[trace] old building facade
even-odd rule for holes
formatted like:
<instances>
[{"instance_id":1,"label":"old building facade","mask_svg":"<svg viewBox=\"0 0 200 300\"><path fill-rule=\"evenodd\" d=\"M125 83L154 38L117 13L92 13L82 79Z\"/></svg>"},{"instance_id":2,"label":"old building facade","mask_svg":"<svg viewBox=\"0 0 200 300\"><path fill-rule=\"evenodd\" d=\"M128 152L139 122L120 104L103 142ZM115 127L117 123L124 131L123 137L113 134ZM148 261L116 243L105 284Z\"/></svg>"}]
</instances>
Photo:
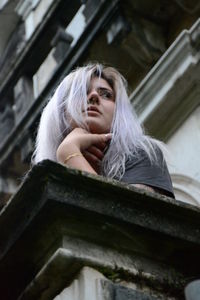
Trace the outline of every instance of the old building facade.
<instances>
[{"instance_id":1,"label":"old building facade","mask_svg":"<svg viewBox=\"0 0 200 300\"><path fill-rule=\"evenodd\" d=\"M75 67L90 61L102 62L116 67L128 80L132 104L149 134L165 142L169 150L166 157L173 182L175 193L177 199L199 207L200 201L200 128L199 124L200 116L200 87L199 83L200 73L200 5L198 0L191 1L187 0L160 1L154 0L89 0L83 1L55 0L0 0L0 138L0 182L1 208L16 191L25 174L29 169L38 123L42 108L51 96L58 83Z\"/></svg>"}]
</instances>

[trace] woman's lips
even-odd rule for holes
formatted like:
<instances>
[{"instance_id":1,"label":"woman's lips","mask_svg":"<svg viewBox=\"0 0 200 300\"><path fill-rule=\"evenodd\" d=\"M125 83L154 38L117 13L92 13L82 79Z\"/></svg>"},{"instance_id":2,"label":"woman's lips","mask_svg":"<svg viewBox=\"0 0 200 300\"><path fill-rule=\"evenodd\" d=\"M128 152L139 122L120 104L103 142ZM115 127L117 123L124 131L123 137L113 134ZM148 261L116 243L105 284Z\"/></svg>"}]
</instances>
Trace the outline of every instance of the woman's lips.
<instances>
[{"instance_id":1,"label":"woman's lips","mask_svg":"<svg viewBox=\"0 0 200 300\"><path fill-rule=\"evenodd\" d=\"M90 116L95 116L102 115L102 114L96 106L90 106L87 108L87 115ZM86 113L86 111L83 110L82 113Z\"/></svg>"},{"instance_id":2,"label":"woman's lips","mask_svg":"<svg viewBox=\"0 0 200 300\"><path fill-rule=\"evenodd\" d=\"M96 106L92 106L92 105L88 107L87 110L89 112L93 111L91 112L96 112L100 114L101 114L99 110Z\"/></svg>"},{"instance_id":3,"label":"woman's lips","mask_svg":"<svg viewBox=\"0 0 200 300\"><path fill-rule=\"evenodd\" d=\"M100 115L100 112L92 110L88 110L87 112L88 116L93 116Z\"/></svg>"}]
</instances>

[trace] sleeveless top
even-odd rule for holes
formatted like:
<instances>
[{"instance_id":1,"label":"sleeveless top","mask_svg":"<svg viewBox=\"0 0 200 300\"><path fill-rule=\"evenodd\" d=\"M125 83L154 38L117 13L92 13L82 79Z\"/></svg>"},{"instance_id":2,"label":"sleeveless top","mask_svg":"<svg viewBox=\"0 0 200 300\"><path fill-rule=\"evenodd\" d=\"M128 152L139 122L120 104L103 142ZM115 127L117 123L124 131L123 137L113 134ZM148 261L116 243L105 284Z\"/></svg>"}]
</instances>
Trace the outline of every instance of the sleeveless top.
<instances>
[{"instance_id":1,"label":"sleeveless top","mask_svg":"<svg viewBox=\"0 0 200 300\"><path fill-rule=\"evenodd\" d=\"M156 149L157 159L157 163L152 163L147 155L144 150L140 150L138 158L134 157L127 160L125 167L125 173L120 181L130 184L143 184L155 188L159 189L161 192L167 196L175 198L173 190L171 178L168 170L166 162L164 159L162 151L157 147Z\"/></svg>"}]
</instances>

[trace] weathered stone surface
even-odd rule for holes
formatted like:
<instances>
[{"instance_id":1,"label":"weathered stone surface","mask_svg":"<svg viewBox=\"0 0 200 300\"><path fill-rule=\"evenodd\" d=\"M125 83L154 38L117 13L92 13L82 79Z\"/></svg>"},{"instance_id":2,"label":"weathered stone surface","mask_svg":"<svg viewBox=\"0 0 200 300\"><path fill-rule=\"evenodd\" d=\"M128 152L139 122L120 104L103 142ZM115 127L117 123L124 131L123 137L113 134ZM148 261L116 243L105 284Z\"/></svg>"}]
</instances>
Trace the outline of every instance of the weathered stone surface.
<instances>
[{"instance_id":1,"label":"weathered stone surface","mask_svg":"<svg viewBox=\"0 0 200 300\"><path fill-rule=\"evenodd\" d=\"M113 181L71 170L50 161L46 161L34 167L27 177L24 183L13 198L2 211L0 217L0 278L1 282L0 293L8 300L14 299L22 293L26 286L30 287L28 295L38 295L31 298L24 295L23 299L51 299L57 295L83 266L95 267L108 278L113 278L113 274L122 280L129 281L151 288L157 294L165 295L166 299L171 295L176 299L182 299L183 286L188 282L188 278L200 276L200 267L198 261L200 246L200 209L163 196L156 195ZM51 290L51 277L55 288ZM45 298L41 298L43 294L51 295Z\"/></svg>"}]
</instances>

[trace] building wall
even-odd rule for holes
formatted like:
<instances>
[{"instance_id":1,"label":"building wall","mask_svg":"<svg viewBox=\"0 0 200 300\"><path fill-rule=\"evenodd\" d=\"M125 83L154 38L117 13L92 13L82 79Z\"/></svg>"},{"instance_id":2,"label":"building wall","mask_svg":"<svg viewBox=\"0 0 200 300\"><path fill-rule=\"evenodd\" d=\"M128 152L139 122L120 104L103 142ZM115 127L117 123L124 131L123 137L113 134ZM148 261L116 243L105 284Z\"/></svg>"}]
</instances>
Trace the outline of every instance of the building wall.
<instances>
[{"instance_id":1,"label":"building wall","mask_svg":"<svg viewBox=\"0 0 200 300\"><path fill-rule=\"evenodd\" d=\"M170 152L169 157L168 163L170 172L172 176L173 181L176 194L176 198L194 204L200 205L200 154L199 156L200 150L200 106L198 106L185 121L168 140L167 143Z\"/></svg>"}]
</instances>

